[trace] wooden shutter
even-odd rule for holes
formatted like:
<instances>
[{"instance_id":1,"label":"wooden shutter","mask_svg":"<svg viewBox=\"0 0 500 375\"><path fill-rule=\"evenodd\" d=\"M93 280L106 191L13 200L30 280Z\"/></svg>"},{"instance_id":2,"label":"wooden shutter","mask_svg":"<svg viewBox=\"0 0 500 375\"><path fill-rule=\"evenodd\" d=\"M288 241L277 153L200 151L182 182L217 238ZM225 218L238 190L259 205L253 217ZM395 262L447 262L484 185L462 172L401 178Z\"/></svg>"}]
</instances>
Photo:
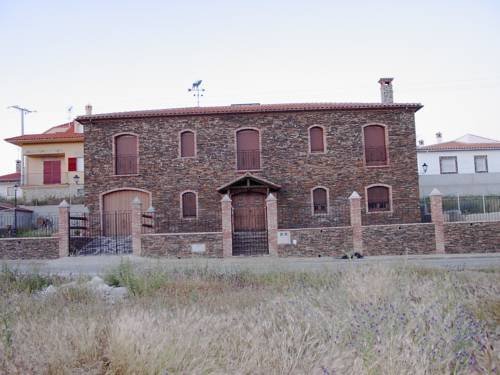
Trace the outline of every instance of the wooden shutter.
<instances>
[{"instance_id":1,"label":"wooden shutter","mask_svg":"<svg viewBox=\"0 0 500 375\"><path fill-rule=\"evenodd\" d=\"M369 211L390 211L390 205L389 188L384 186L376 186L368 188L368 207Z\"/></svg>"},{"instance_id":2,"label":"wooden shutter","mask_svg":"<svg viewBox=\"0 0 500 375\"><path fill-rule=\"evenodd\" d=\"M77 158L71 157L72 158L68 158L68 171L71 172L77 171Z\"/></svg>"},{"instance_id":3,"label":"wooden shutter","mask_svg":"<svg viewBox=\"0 0 500 375\"><path fill-rule=\"evenodd\" d=\"M120 175L133 174L138 174L138 158L137 141L137 137L133 135L122 135L115 138L115 142L116 164L116 174Z\"/></svg>"},{"instance_id":4,"label":"wooden shutter","mask_svg":"<svg viewBox=\"0 0 500 375\"><path fill-rule=\"evenodd\" d=\"M182 195L182 216L185 218L196 217L197 215L196 200L196 195L191 192L187 192Z\"/></svg>"},{"instance_id":5,"label":"wooden shutter","mask_svg":"<svg viewBox=\"0 0 500 375\"><path fill-rule=\"evenodd\" d=\"M385 128L381 126L377 125L371 125L364 128L365 155L366 161L366 165L371 166L378 166L387 164L386 146L385 137Z\"/></svg>"},{"instance_id":6,"label":"wooden shutter","mask_svg":"<svg viewBox=\"0 0 500 375\"><path fill-rule=\"evenodd\" d=\"M325 189L321 188L317 188L313 190L313 212L316 214L323 213L327 213L328 209L327 204L328 206L327 197L327 192Z\"/></svg>"},{"instance_id":7,"label":"wooden shutter","mask_svg":"<svg viewBox=\"0 0 500 375\"><path fill-rule=\"evenodd\" d=\"M44 161L43 166L43 183L46 184L60 184L61 182L61 162L58 160L51 160L49 161Z\"/></svg>"},{"instance_id":8,"label":"wooden shutter","mask_svg":"<svg viewBox=\"0 0 500 375\"><path fill-rule=\"evenodd\" d=\"M260 155L259 134L258 130L248 129L237 131L237 166L238 170L256 170L260 169Z\"/></svg>"},{"instance_id":9,"label":"wooden shutter","mask_svg":"<svg viewBox=\"0 0 500 375\"><path fill-rule=\"evenodd\" d=\"M181 157L194 157L195 155L195 137L193 132L189 131L184 131L186 132L181 133Z\"/></svg>"},{"instance_id":10,"label":"wooden shutter","mask_svg":"<svg viewBox=\"0 0 500 375\"><path fill-rule=\"evenodd\" d=\"M325 151L324 144L324 139L323 128L319 127L320 126L316 126L309 129L310 135L310 151L313 152L323 152Z\"/></svg>"}]
</instances>

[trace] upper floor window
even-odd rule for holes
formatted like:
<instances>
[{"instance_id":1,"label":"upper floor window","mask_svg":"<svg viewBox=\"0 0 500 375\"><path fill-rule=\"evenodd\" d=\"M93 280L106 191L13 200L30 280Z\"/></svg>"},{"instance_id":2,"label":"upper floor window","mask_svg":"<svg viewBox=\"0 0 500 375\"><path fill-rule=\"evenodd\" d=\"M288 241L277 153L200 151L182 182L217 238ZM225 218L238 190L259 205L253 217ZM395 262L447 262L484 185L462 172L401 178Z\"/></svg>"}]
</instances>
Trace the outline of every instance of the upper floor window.
<instances>
[{"instance_id":1,"label":"upper floor window","mask_svg":"<svg viewBox=\"0 0 500 375\"><path fill-rule=\"evenodd\" d=\"M236 136L237 170L259 170L261 166L260 155L260 138L259 131L254 129L244 129L237 131Z\"/></svg>"},{"instance_id":2,"label":"upper floor window","mask_svg":"<svg viewBox=\"0 0 500 375\"><path fill-rule=\"evenodd\" d=\"M186 192L181 195L182 215L183 218L193 218L197 217L197 201L196 194L193 192Z\"/></svg>"},{"instance_id":3,"label":"upper floor window","mask_svg":"<svg viewBox=\"0 0 500 375\"><path fill-rule=\"evenodd\" d=\"M478 156L474 156L475 170L476 173L487 173L488 171L488 167L487 156L485 155L480 155Z\"/></svg>"},{"instance_id":4,"label":"upper floor window","mask_svg":"<svg viewBox=\"0 0 500 375\"><path fill-rule=\"evenodd\" d=\"M68 172L75 172L77 171L82 172L84 169L84 158L82 157L69 157L68 160Z\"/></svg>"},{"instance_id":5,"label":"upper floor window","mask_svg":"<svg viewBox=\"0 0 500 375\"><path fill-rule=\"evenodd\" d=\"M367 166L382 166L387 165L387 159L386 130L384 126L378 125L370 125L364 127L364 139L365 157L365 161Z\"/></svg>"},{"instance_id":6,"label":"upper floor window","mask_svg":"<svg viewBox=\"0 0 500 375\"><path fill-rule=\"evenodd\" d=\"M325 151L324 129L322 127L318 126L314 126L310 128L309 129L309 138L310 152L313 153L324 153Z\"/></svg>"},{"instance_id":7,"label":"upper floor window","mask_svg":"<svg viewBox=\"0 0 500 375\"><path fill-rule=\"evenodd\" d=\"M376 185L378 186L372 186L367 188L367 204L368 212L376 212L391 211L390 192L390 187L385 186Z\"/></svg>"},{"instance_id":8,"label":"upper floor window","mask_svg":"<svg viewBox=\"0 0 500 375\"><path fill-rule=\"evenodd\" d=\"M180 156L183 157L195 157L196 153L195 134L194 132L188 130L180 133Z\"/></svg>"},{"instance_id":9,"label":"upper floor window","mask_svg":"<svg viewBox=\"0 0 500 375\"><path fill-rule=\"evenodd\" d=\"M458 168L457 157L455 156L444 156L439 158L440 164L440 173L443 174L454 174L458 173Z\"/></svg>"},{"instance_id":10,"label":"upper floor window","mask_svg":"<svg viewBox=\"0 0 500 375\"><path fill-rule=\"evenodd\" d=\"M328 212L328 194L327 189L320 187L319 187L312 190L312 194L313 214L327 214Z\"/></svg>"},{"instance_id":11,"label":"upper floor window","mask_svg":"<svg viewBox=\"0 0 500 375\"><path fill-rule=\"evenodd\" d=\"M138 174L138 140L137 136L129 134L120 135L115 138L115 175L123 175Z\"/></svg>"},{"instance_id":12,"label":"upper floor window","mask_svg":"<svg viewBox=\"0 0 500 375\"><path fill-rule=\"evenodd\" d=\"M61 160L45 160L43 163L43 184L61 184Z\"/></svg>"}]
</instances>

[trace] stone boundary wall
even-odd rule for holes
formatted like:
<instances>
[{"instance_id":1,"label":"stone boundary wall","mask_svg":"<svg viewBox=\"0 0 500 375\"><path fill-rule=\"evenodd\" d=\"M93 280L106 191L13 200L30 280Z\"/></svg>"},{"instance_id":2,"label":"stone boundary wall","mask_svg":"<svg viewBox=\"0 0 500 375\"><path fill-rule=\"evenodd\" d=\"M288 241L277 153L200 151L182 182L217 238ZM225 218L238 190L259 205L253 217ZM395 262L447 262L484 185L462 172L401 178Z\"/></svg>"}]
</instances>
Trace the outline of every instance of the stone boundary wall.
<instances>
[{"instance_id":1,"label":"stone boundary wall","mask_svg":"<svg viewBox=\"0 0 500 375\"><path fill-rule=\"evenodd\" d=\"M436 253L435 227L433 223L418 224L385 225L362 226L363 252L364 256L385 255L427 254Z\"/></svg>"},{"instance_id":2,"label":"stone boundary wall","mask_svg":"<svg viewBox=\"0 0 500 375\"><path fill-rule=\"evenodd\" d=\"M341 256L348 252L352 251L353 244L352 227L328 227L326 228L285 229L278 232L289 232L291 244L282 245L278 244L278 256L282 257L293 256L315 257L322 256Z\"/></svg>"},{"instance_id":3,"label":"stone boundary wall","mask_svg":"<svg viewBox=\"0 0 500 375\"><path fill-rule=\"evenodd\" d=\"M445 223L444 227L445 249L446 253L473 253L496 252L500 252L500 221L494 222L465 222Z\"/></svg>"},{"instance_id":4,"label":"stone boundary wall","mask_svg":"<svg viewBox=\"0 0 500 375\"><path fill-rule=\"evenodd\" d=\"M33 237L31 238L6 238L0 239L0 260L3 259L13 260L18 259L52 259L59 258L59 237Z\"/></svg>"},{"instance_id":5,"label":"stone boundary wall","mask_svg":"<svg viewBox=\"0 0 500 375\"><path fill-rule=\"evenodd\" d=\"M184 258L193 257L223 257L222 246L223 237L222 232L208 232L206 233L192 233L170 234L146 234L141 236L141 256L178 257ZM202 250L202 244L204 244L204 252L196 252Z\"/></svg>"}]
</instances>

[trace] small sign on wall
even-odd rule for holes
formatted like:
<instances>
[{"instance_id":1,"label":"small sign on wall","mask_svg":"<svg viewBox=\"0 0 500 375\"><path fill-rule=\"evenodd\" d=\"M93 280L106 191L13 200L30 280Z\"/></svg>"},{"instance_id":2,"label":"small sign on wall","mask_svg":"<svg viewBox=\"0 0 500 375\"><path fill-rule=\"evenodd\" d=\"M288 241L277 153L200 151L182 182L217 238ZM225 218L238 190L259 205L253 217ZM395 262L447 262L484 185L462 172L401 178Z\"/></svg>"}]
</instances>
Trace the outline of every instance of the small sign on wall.
<instances>
[{"instance_id":1,"label":"small sign on wall","mask_svg":"<svg viewBox=\"0 0 500 375\"><path fill-rule=\"evenodd\" d=\"M196 244L191 244L191 252L194 253L205 253L206 250L205 243L198 243Z\"/></svg>"},{"instance_id":2,"label":"small sign on wall","mask_svg":"<svg viewBox=\"0 0 500 375\"><path fill-rule=\"evenodd\" d=\"M278 244L281 245L291 244L291 239L290 232L288 231L278 231Z\"/></svg>"}]
</instances>

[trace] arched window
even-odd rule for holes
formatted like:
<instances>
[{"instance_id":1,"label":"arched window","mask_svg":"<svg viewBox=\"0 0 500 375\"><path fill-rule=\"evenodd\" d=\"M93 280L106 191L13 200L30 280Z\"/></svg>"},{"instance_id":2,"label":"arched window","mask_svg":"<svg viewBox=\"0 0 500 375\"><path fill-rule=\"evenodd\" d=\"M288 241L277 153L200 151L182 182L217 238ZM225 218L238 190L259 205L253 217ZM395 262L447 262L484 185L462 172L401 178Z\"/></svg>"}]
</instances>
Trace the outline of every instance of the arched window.
<instances>
[{"instance_id":1,"label":"arched window","mask_svg":"<svg viewBox=\"0 0 500 375\"><path fill-rule=\"evenodd\" d=\"M390 188L386 186L376 185L378 186L372 186L367 188L367 204L368 212L376 212L391 211Z\"/></svg>"},{"instance_id":2,"label":"arched window","mask_svg":"<svg viewBox=\"0 0 500 375\"><path fill-rule=\"evenodd\" d=\"M260 146L259 131L254 129L243 129L236 132L237 154L237 170L260 170Z\"/></svg>"},{"instance_id":3,"label":"arched window","mask_svg":"<svg viewBox=\"0 0 500 375\"><path fill-rule=\"evenodd\" d=\"M180 133L180 156L183 157L194 157L196 154L195 136L194 132L190 131L184 131Z\"/></svg>"},{"instance_id":4,"label":"arched window","mask_svg":"<svg viewBox=\"0 0 500 375\"><path fill-rule=\"evenodd\" d=\"M310 128L309 129L309 136L310 152L313 153L321 153L325 152L324 130L322 127L318 126L314 126Z\"/></svg>"},{"instance_id":5,"label":"arched window","mask_svg":"<svg viewBox=\"0 0 500 375\"><path fill-rule=\"evenodd\" d=\"M365 127L364 128L364 137L365 159L367 166L382 166L387 165L386 135L386 130L384 126L378 125L370 125Z\"/></svg>"},{"instance_id":6,"label":"arched window","mask_svg":"<svg viewBox=\"0 0 500 375\"><path fill-rule=\"evenodd\" d=\"M185 218L196 218L197 216L197 201L196 194L193 192L186 192L181 195L182 212L182 217Z\"/></svg>"},{"instance_id":7,"label":"arched window","mask_svg":"<svg viewBox=\"0 0 500 375\"><path fill-rule=\"evenodd\" d=\"M137 136L130 134L124 134L115 137L115 173L118 175L123 175L138 174L138 140Z\"/></svg>"},{"instance_id":8,"label":"arched window","mask_svg":"<svg viewBox=\"0 0 500 375\"><path fill-rule=\"evenodd\" d=\"M328 213L328 194L327 189L320 187L318 187L312 190L312 204L313 214L324 214Z\"/></svg>"}]
</instances>

